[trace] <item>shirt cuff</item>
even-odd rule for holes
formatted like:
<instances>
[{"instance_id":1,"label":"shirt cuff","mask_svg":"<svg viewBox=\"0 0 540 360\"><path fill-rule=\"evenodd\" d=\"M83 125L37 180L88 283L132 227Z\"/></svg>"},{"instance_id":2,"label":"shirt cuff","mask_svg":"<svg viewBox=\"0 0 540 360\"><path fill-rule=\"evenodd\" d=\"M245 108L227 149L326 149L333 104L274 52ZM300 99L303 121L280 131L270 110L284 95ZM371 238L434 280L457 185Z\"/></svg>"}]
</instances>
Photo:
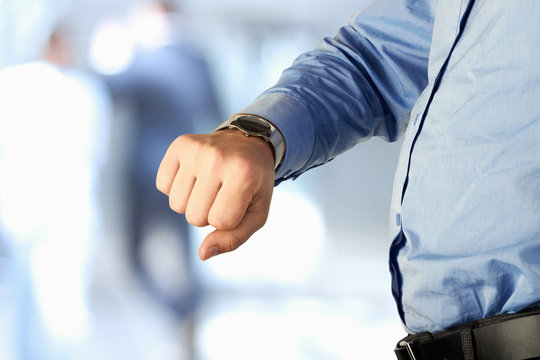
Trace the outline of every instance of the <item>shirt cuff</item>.
<instances>
[{"instance_id":1,"label":"shirt cuff","mask_svg":"<svg viewBox=\"0 0 540 360\"><path fill-rule=\"evenodd\" d=\"M276 169L276 183L289 178L295 178L308 168L308 162L311 157L314 148L315 140L315 135L309 111L291 96L283 93L266 93L259 97L250 105L243 109L240 113L256 115L266 119L272 123L280 132L284 138L286 146L285 156L282 162Z\"/></svg>"}]
</instances>

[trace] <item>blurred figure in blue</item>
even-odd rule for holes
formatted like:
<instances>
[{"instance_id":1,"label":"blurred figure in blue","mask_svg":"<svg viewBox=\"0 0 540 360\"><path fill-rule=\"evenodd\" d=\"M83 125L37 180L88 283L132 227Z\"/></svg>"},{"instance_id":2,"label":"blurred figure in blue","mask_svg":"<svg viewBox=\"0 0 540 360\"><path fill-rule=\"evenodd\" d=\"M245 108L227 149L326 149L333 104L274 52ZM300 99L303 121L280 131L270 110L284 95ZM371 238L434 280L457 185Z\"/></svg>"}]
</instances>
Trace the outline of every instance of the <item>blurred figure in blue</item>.
<instances>
[{"instance_id":1,"label":"blurred figure in blue","mask_svg":"<svg viewBox=\"0 0 540 360\"><path fill-rule=\"evenodd\" d=\"M128 256L136 275L146 289L161 303L182 319L192 312L198 297L197 283L193 278L190 262L190 244L188 226L184 216L168 212L167 199L155 190L155 177L159 164L168 144L179 134L189 133L197 129L212 129L220 118L214 88L206 61L194 45L189 42L181 28L180 13L173 2L161 1L149 1L136 6L129 14L122 25L127 34L127 41L131 41L131 56L123 69L119 68L112 71L102 70L104 78L118 106L129 114L128 128L131 135L128 141L126 186ZM165 269L162 255L152 256L153 249L159 247L169 255L173 252L175 266ZM106 34L106 27L98 28L95 41L110 41L111 37ZM162 244L163 230L167 228L169 237L177 244ZM125 44L112 45L108 48L126 48Z\"/></svg>"},{"instance_id":2,"label":"blurred figure in blue","mask_svg":"<svg viewBox=\"0 0 540 360\"><path fill-rule=\"evenodd\" d=\"M110 107L106 89L100 81L72 67L69 39L60 26L52 35L40 59L0 70L0 232L8 255L10 288L15 290L11 300L14 309L15 335L14 358L25 360L48 359L77 359L90 328L90 315L88 306L87 291L91 279L93 258L97 248L100 229L98 194L101 169L103 165Z\"/></svg>"}]
</instances>

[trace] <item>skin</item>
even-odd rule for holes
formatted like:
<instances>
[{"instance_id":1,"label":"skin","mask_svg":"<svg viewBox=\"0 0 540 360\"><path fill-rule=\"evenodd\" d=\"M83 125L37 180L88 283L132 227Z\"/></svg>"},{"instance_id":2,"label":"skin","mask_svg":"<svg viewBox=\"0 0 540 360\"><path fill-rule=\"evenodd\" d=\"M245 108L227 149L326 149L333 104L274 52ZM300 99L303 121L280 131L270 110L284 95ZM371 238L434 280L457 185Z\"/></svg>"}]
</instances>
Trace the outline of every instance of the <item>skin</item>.
<instances>
[{"instance_id":1,"label":"skin","mask_svg":"<svg viewBox=\"0 0 540 360\"><path fill-rule=\"evenodd\" d=\"M268 215L274 184L274 164L273 153L269 144L263 139L256 137L248 137L238 130L223 130L211 134L191 135L181 135L169 147L160 165L156 180L157 189L169 196L169 202L171 209L180 214L185 214L188 222L197 227L211 226L216 229L204 239L199 250L199 256L203 261L217 255L235 250L246 241L265 224Z\"/></svg>"}]
</instances>

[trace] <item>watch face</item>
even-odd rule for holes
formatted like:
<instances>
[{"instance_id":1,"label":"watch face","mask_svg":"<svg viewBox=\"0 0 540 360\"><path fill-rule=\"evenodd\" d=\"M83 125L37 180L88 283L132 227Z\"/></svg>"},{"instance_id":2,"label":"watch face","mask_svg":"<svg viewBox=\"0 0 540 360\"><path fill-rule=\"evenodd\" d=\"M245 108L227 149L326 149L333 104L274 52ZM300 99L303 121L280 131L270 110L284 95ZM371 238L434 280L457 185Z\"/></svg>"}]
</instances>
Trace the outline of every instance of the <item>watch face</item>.
<instances>
[{"instance_id":1,"label":"watch face","mask_svg":"<svg viewBox=\"0 0 540 360\"><path fill-rule=\"evenodd\" d=\"M260 121L256 118L245 116L241 116L232 123L236 123L237 126L249 132L256 134L266 135L270 133L271 129L270 125L266 123Z\"/></svg>"}]
</instances>

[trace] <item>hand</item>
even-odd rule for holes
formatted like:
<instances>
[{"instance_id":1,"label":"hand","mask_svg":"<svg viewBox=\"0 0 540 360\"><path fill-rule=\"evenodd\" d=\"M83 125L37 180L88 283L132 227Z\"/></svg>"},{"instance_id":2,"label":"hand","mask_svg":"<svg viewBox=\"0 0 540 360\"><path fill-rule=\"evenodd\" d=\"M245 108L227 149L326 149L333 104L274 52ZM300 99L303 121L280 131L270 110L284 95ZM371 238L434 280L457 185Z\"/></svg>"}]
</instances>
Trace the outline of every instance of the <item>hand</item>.
<instances>
[{"instance_id":1,"label":"hand","mask_svg":"<svg viewBox=\"0 0 540 360\"><path fill-rule=\"evenodd\" d=\"M265 224L268 215L274 184L273 152L264 139L256 137L248 137L238 130L222 130L214 133L199 135L184 135L177 138L169 147L159 167L156 182L157 188L168 196L171 209L179 213L185 213L187 221L191 224L200 227L210 225L217 229L204 239L199 250L199 257L204 261L216 255L234 250L240 246Z\"/></svg>"}]
</instances>

